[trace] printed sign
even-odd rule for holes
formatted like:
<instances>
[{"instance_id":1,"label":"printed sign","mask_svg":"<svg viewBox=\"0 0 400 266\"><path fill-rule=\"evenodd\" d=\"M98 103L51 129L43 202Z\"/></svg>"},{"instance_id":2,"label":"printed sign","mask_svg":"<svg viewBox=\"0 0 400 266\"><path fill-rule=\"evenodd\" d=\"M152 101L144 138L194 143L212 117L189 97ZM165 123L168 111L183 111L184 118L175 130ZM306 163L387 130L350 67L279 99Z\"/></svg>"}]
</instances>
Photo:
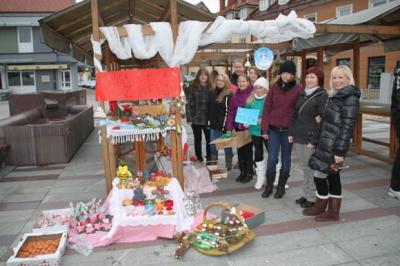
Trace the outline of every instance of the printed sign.
<instances>
[{"instance_id":1,"label":"printed sign","mask_svg":"<svg viewBox=\"0 0 400 266\"><path fill-rule=\"evenodd\" d=\"M258 123L260 109L255 109L243 108L239 107L235 118L235 122L247 125L257 125Z\"/></svg>"},{"instance_id":2,"label":"printed sign","mask_svg":"<svg viewBox=\"0 0 400 266\"><path fill-rule=\"evenodd\" d=\"M110 101L133 100L145 100L167 98L172 98L178 96L181 91L181 87L180 68L161 68L159 69L148 69L126 70L107 72L100 72L96 73L96 84L95 93L97 101Z\"/></svg>"}]
</instances>

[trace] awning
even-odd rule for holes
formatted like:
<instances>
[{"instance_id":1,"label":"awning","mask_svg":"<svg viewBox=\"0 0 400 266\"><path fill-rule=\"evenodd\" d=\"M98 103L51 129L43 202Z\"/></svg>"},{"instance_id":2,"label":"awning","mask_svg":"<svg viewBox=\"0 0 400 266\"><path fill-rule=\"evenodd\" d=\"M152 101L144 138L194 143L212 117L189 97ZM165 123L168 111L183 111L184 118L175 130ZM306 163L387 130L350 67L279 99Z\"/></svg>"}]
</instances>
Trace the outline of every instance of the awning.
<instances>
[{"instance_id":1,"label":"awning","mask_svg":"<svg viewBox=\"0 0 400 266\"><path fill-rule=\"evenodd\" d=\"M10 65L6 68L11 71L32 70L43 70L62 69L69 69L68 65L66 64L50 64L48 65Z\"/></svg>"}]
</instances>

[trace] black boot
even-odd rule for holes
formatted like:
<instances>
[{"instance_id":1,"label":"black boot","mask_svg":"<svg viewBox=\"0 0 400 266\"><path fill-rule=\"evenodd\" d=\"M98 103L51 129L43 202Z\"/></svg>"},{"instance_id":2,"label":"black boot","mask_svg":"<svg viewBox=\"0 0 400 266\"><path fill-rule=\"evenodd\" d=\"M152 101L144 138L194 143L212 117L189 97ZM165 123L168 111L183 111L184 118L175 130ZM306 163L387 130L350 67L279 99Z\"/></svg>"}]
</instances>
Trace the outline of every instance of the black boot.
<instances>
[{"instance_id":1,"label":"black boot","mask_svg":"<svg viewBox=\"0 0 400 266\"><path fill-rule=\"evenodd\" d=\"M273 190L273 184L275 180L275 178L276 172L267 172L266 178L267 180L264 192L262 193L262 197L265 198L267 198L272 194Z\"/></svg>"},{"instance_id":2,"label":"black boot","mask_svg":"<svg viewBox=\"0 0 400 266\"><path fill-rule=\"evenodd\" d=\"M240 174L236 179L236 182L240 182L245 178L246 174L246 162L244 161L240 161L238 162L239 166Z\"/></svg>"},{"instance_id":3,"label":"black boot","mask_svg":"<svg viewBox=\"0 0 400 266\"><path fill-rule=\"evenodd\" d=\"M253 162L246 162L246 174L245 178L240 182L242 183L246 183L250 182L253 178L253 173L254 171L253 166Z\"/></svg>"},{"instance_id":4,"label":"black boot","mask_svg":"<svg viewBox=\"0 0 400 266\"><path fill-rule=\"evenodd\" d=\"M285 193L285 187L287 180L289 177L289 173L281 171L280 174L277 189L274 195L274 198L279 199L283 197Z\"/></svg>"}]
</instances>

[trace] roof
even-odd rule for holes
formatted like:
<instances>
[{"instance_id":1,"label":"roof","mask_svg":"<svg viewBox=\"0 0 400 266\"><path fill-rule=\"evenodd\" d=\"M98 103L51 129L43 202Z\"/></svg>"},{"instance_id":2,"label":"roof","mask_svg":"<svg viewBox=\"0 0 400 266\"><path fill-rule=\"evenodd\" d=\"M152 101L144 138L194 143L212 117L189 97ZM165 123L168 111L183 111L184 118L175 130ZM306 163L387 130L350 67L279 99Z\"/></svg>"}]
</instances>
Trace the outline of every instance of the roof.
<instances>
[{"instance_id":1,"label":"roof","mask_svg":"<svg viewBox=\"0 0 400 266\"><path fill-rule=\"evenodd\" d=\"M325 33L314 35L314 37L307 40L297 39L293 40L293 49L298 51L304 49L314 49L318 47L334 46L336 44L341 44L354 42L358 37L361 44L365 45L381 41L385 47L385 51L390 51L399 50L400 35L367 34L349 33ZM375 7L363 10L352 14L329 20L319 23L320 24L343 25L371 25L371 27L380 25L389 26L396 26L400 24L400 0L397 0Z\"/></svg>"},{"instance_id":2,"label":"roof","mask_svg":"<svg viewBox=\"0 0 400 266\"><path fill-rule=\"evenodd\" d=\"M84 0L56 13L46 17L39 21L43 42L50 47L58 51L69 54L81 62L91 62L92 58L92 45L90 41L90 37L92 33L91 4L91 0ZM169 14L166 11L169 5L169 0L135 0L132 6L128 5L133 1L125 0L98 0L98 7L105 26L120 26L128 23L143 24L147 24L151 22L162 21L164 16ZM209 13L198 7L182 0L177 0L178 22L189 20L206 21L212 21L217 17L213 14ZM130 18L130 14L134 15ZM170 17L166 16L167 20Z\"/></svg>"},{"instance_id":3,"label":"roof","mask_svg":"<svg viewBox=\"0 0 400 266\"><path fill-rule=\"evenodd\" d=\"M238 11L241 7L248 5L256 7L259 5L259 1L257 0L244 0L246 1L241 1L239 4L237 3L233 5L229 6L229 5L224 8L224 9L219 11L219 14L224 14L228 12L234 11Z\"/></svg>"},{"instance_id":4,"label":"roof","mask_svg":"<svg viewBox=\"0 0 400 266\"><path fill-rule=\"evenodd\" d=\"M75 0L1 0L0 9L0 13L39 13L56 12L61 10L73 4Z\"/></svg>"},{"instance_id":5,"label":"roof","mask_svg":"<svg viewBox=\"0 0 400 266\"><path fill-rule=\"evenodd\" d=\"M374 22L380 20L378 19L383 18L386 20L391 19L386 16L388 12L392 13L393 12L400 8L400 0L395 0L379 6L362 10L358 12L325 21L320 23L351 25L364 24L370 24ZM383 24L382 21L378 24ZM391 21L387 21L386 24Z\"/></svg>"}]
</instances>

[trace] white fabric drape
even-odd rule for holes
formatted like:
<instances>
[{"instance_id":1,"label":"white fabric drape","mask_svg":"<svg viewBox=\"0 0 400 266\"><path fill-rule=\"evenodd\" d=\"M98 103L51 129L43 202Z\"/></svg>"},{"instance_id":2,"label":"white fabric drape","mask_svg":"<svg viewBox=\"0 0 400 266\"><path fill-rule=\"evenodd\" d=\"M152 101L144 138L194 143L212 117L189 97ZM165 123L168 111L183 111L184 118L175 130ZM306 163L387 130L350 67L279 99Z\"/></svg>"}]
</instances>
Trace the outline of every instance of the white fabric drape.
<instances>
[{"instance_id":1,"label":"white fabric drape","mask_svg":"<svg viewBox=\"0 0 400 266\"><path fill-rule=\"evenodd\" d=\"M209 22L189 21L181 22L175 46L174 45L171 27L169 23L165 22L154 22L150 24L156 34L145 37L142 32L142 25L130 24L124 26L129 36L120 38L116 27L101 27L100 29L109 43L111 51L120 59L127 59L133 57L140 59L148 59L153 57L158 53L167 64L171 67L176 67L190 62L197 52L198 46L202 46L214 43L223 43L233 34L247 35L252 34L265 43L275 43L287 41L297 37L305 39L313 37L316 30L314 24L306 19L297 17L296 13L293 11L287 16L280 14L276 20L258 21L228 20L219 15L205 33L204 31ZM91 42L95 46L99 43Z\"/></svg>"}]
</instances>

